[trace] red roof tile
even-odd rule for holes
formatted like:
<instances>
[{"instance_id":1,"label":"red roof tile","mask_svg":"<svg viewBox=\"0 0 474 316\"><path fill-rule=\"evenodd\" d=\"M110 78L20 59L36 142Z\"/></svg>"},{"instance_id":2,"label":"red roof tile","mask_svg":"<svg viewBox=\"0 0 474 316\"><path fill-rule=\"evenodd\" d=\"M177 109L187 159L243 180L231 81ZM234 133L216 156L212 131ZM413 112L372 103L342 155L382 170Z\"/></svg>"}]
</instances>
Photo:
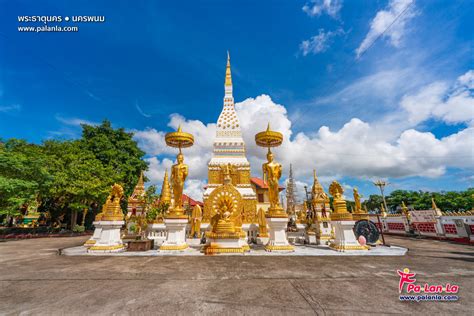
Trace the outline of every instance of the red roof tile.
<instances>
[{"instance_id":1,"label":"red roof tile","mask_svg":"<svg viewBox=\"0 0 474 316\"><path fill-rule=\"evenodd\" d=\"M184 203L188 202L190 206L195 207L193 206L198 205L202 207L204 206L204 203L200 201L197 201L191 198L185 194L183 194L182 197L183 204Z\"/></svg>"},{"instance_id":2,"label":"red roof tile","mask_svg":"<svg viewBox=\"0 0 474 316\"><path fill-rule=\"evenodd\" d=\"M268 189L268 185L263 181L263 179L257 177L253 177L249 180L251 180L251 182L260 188L264 189ZM281 186L279 186L279 190L281 191L285 189L285 187Z\"/></svg>"}]
</instances>

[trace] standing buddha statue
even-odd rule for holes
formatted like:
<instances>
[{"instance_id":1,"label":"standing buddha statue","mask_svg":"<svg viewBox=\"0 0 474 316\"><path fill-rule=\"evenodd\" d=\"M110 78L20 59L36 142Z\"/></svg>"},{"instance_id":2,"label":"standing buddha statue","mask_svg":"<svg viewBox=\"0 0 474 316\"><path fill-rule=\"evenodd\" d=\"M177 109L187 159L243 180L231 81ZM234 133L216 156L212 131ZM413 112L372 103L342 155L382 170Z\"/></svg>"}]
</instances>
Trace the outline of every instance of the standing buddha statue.
<instances>
[{"instance_id":1,"label":"standing buddha statue","mask_svg":"<svg viewBox=\"0 0 474 316\"><path fill-rule=\"evenodd\" d=\"M267 162L262 165L263 177L264 181L268 186L268 191L270 206L269 211L280 211L282 208L279 202L279 180L282 174L282 165L274 161L273 153L269 150L267 154Z\"/></svg>"},{"instance_id":2,"label":"standing buddha statue","mask_svg":"<svg viewBox=\"0 0 474 316\"><path fill-rule=\"evenodd\" d=\"M182 215L183 211L183 206L182 197L184 186L185 181L188 175L188 166L184 162L184 155L180 152L177 156L177 163L172 166L171 182L172 184L174 200L174 210L177 215Z\"/></svg>"}]
</instances>

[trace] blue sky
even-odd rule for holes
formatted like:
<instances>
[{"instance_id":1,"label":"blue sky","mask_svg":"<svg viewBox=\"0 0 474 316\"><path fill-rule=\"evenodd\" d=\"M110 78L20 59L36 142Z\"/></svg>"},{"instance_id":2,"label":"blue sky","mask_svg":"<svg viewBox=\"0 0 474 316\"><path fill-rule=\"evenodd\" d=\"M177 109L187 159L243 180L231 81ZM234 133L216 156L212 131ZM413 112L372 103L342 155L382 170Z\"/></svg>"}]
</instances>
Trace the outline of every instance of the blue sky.
<instances>
[{"instance_id":1,"label":"blue sky","mask_svg":"<svg viewBox=\"0 0 474 316\"><path fill-rule=\"evenodd\" d=\"M387 189L461 190L474 185L473 120L473 60L472 39L474 4L470 1L220 1L214 0L201 2L127 1L0 1L0 138L18 137L35 142L50 138L72 138L80 136L80 122L96 123L107 117L116 126L139 132L137 138L151 163L148 177L159 184L163 170L170 165L173 152L162 147L162 134L180 122L203 137L210 137L190 151L188 162L196 164L194 176L190 175L189 192L196 196L205 180L205 158L212 140L213 124L221 111L226 50L231 53L235 101L245 101L238 110L241 121L253 108L282 110L275 117L262 114L258 121L264 124L271 117L273 126L285 130L289 145L277 152L284 164L294 163L299 182L308 184L314 167L326 185L332 179L339 179L349 189L356 185L365 196L376 191L369 179L386 178L393 184ZM79 32L18 32L18 26L42 24L18 23L18 15L72 16L81 15L105 15L105 23L61 23L57 25L79 26ZM258 171L263 155L247 141L251 165ZM306 154L290 158L299 150ZM406 8L405 12L392 22Z\"/></svg>"}]
</instances>

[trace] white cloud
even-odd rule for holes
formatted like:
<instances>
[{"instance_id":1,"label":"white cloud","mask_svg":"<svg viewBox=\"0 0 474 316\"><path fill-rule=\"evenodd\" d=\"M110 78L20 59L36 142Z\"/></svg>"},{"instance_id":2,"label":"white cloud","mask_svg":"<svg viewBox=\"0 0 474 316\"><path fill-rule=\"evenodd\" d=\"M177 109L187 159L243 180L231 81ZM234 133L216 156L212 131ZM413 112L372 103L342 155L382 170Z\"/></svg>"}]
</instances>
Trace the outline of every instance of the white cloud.
<instances>
[{"instance_id":1,"label":"white cloud","mask_svg":"<svg viewBox=\"0 0 474 316\"><path fill-rule=\"evenodd\" d=\"M447 123L470 123L474 122L474 99L473 95L474 83L474 71L470 70L458 78L454 86L450 87L448 83L444 81L435 82L422 88L415 95L405 95L401 101L401 105L407 112L411 123L416 124L431 118L439 119Z\"/></svg>"},{"instance_id":2,"label":"white cloud","mask_svg":"<svg viewBox=\"0 0 474 316\"><path fill-rule=\"evenodd\" d=\"M336 36L344 33L342 29L332 32L333 31L324 32L324 29L319 29L319 33L308 40L303 41L300 45L299 48L303 55L305 56L311 53L316 54L324 52L328 49L331 42L332 38Z\"/></svg>"},{"instance_id":3,"label":"white cloud","mask_svg":"<svg viewBox=\"0 0 474 316\"><path fill-rule=\"evenodd\" d=\"M204 185L207 183L203 180L194 179L190 179L185 182L185 186L184 193L191 197L193 199L200 201L202 201L202 197L204 190Z\"/></svg>"},{"instance_id":4,"label":"white cloud","mask_svg":"<svg viewBox=\"0 0 474 316\"><path fill-rule=\"evenodd\" d=\"M458 78L458 83L462 86L466 87L468 89L474 89L474 70L470 70Z\"/></svg>"},{"instance_id":5,"label":"white cloud","mask_svg":"<svg viewBox=\"0 0 474 316\"><path fill-rule=\"evenodd\" d=\"M146 118L150 118L151 116L151 115L144 112L140 106L139 105L137 100L135 103L135 107L139 113L141 115Z\"/></svg>"},{"instance_id":6,"label":"white cloud","mask_svg":"<svg viewBox=\"0 0 474 316\"><path fill-rule=\"evenodd\" d=\"M401 43L402 39L406 32L406 28L408 21L412 19L416 15L413 6L414 0L391 0L386 10L378 11L374 18L371 22L369 31L364 39L356 50L357 59L359 58L364 51L373 44L374 41L381 35L385 38L387 38L390 44L395 47L399 47Z\"/></svg>"},{"instance_id":7,"label":"white cloud","mask_svg":"<svg viewBox=\"0 0 474 316\"><path fill-rule=\"evenodd\" d=\"M342 0L311 0L310 3L306 3L303 7L302 10L310 16L312 17L319 16L325 13L334 18L337 18L340 11L342 7Z\"/></svg>"},{"instance_id":8,"label":"white cloud","mask_svg":"<svg viewBox=\"0 0 474 316\"><path fill-rule=\"evenodd\" d=\"M21 106L18 104L12 104L14 105L10 105L0 106L0 113L5 113L16 112L21 110ZM1 97L1 93L0 95Z\"/></svg>"},{"instance_id":9,"label":"white cloud","mask_svg":"<svg viewBox=\"0 0 474 316\"><path fill-rule=\"evenodd\" d=\"M292 126L285 107L276 103L267 95L262 95L255 98L249 98L236 104L236 110L239 116L246 145L247 155L252 167L252 174L261 177L261 166L265 158L265 149L255 146L254 135L265 128L269 121L273 130L281 131L285 139L281 147L274 149L277 160L284 165L283 179L287 176L290 162L294 167L295 178L310 180L315 167L319 177L326 187L331 180L345 176L362 178L385 177L393 177L397 178L412 176L435 177L443 175L448 167L453 167L474 170L473 144L474 127L469 127L455 134L439 139L429 132L420 132L411 128L402 131L393 139L377 131L379 127L354 117L339 129L333 130L326 126L304 133L293 135ZM207 164L211 157L213 140L215 133L215 124L204 124L200 121L188 120L179 115L172 115L169 125L175 128L180 124L184 130L195 134L195 146L185 150L185 161L190 167L187 192L194 198L200 198L204 182L207 178ZM141 148L151 155L173 157L177 150L164 147L164 132L149 129L144 131L137 131L135 137ZM147 176L161 186L164 169L172 164L170 159L149 158L150 166Z\"/></svg>"},{"instance_id":10,"label":"white cloud","mask_svg":"<svg viewBox=\"0 0 474 316\"><path fill-rule=\"evenodd\" d=\"M90 125L99 125L101 124L96 122L77 118L67 118L62 116L58 114L56 114L55 118L60 122L67 125L75 126L79 126L83 124Z\"/></svg>"}]
</instances>

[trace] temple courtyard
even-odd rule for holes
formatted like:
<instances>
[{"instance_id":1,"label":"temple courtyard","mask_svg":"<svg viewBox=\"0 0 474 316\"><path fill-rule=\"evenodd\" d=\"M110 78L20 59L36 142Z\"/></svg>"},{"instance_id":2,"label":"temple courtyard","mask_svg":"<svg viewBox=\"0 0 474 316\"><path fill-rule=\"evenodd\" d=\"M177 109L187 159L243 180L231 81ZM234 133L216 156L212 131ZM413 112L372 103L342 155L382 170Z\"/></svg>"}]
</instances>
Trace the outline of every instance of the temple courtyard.
<instances>
[{"instance_id":1,"label":"temple courtyard","mask_svg":"<svg viewBox=\"0 0 474 316\"><path fill-rule=\"evenodd\" d=\"M409 248L405 256L160 256L140 257L118 256L70 256L60 255L58 250L82 245L88 237L60 238L44 238L16 241L0 242L0 314L189 314L316 314L320 315L343 314L471 314L474 306L474 247L445 241L388 236L386 241L391 245ZM407 268L416 273L417 282L434 284L443 283L460 285L459 302L400 302L398 296L399 277L395 271Z\"/></svg>"}]
</instances>

